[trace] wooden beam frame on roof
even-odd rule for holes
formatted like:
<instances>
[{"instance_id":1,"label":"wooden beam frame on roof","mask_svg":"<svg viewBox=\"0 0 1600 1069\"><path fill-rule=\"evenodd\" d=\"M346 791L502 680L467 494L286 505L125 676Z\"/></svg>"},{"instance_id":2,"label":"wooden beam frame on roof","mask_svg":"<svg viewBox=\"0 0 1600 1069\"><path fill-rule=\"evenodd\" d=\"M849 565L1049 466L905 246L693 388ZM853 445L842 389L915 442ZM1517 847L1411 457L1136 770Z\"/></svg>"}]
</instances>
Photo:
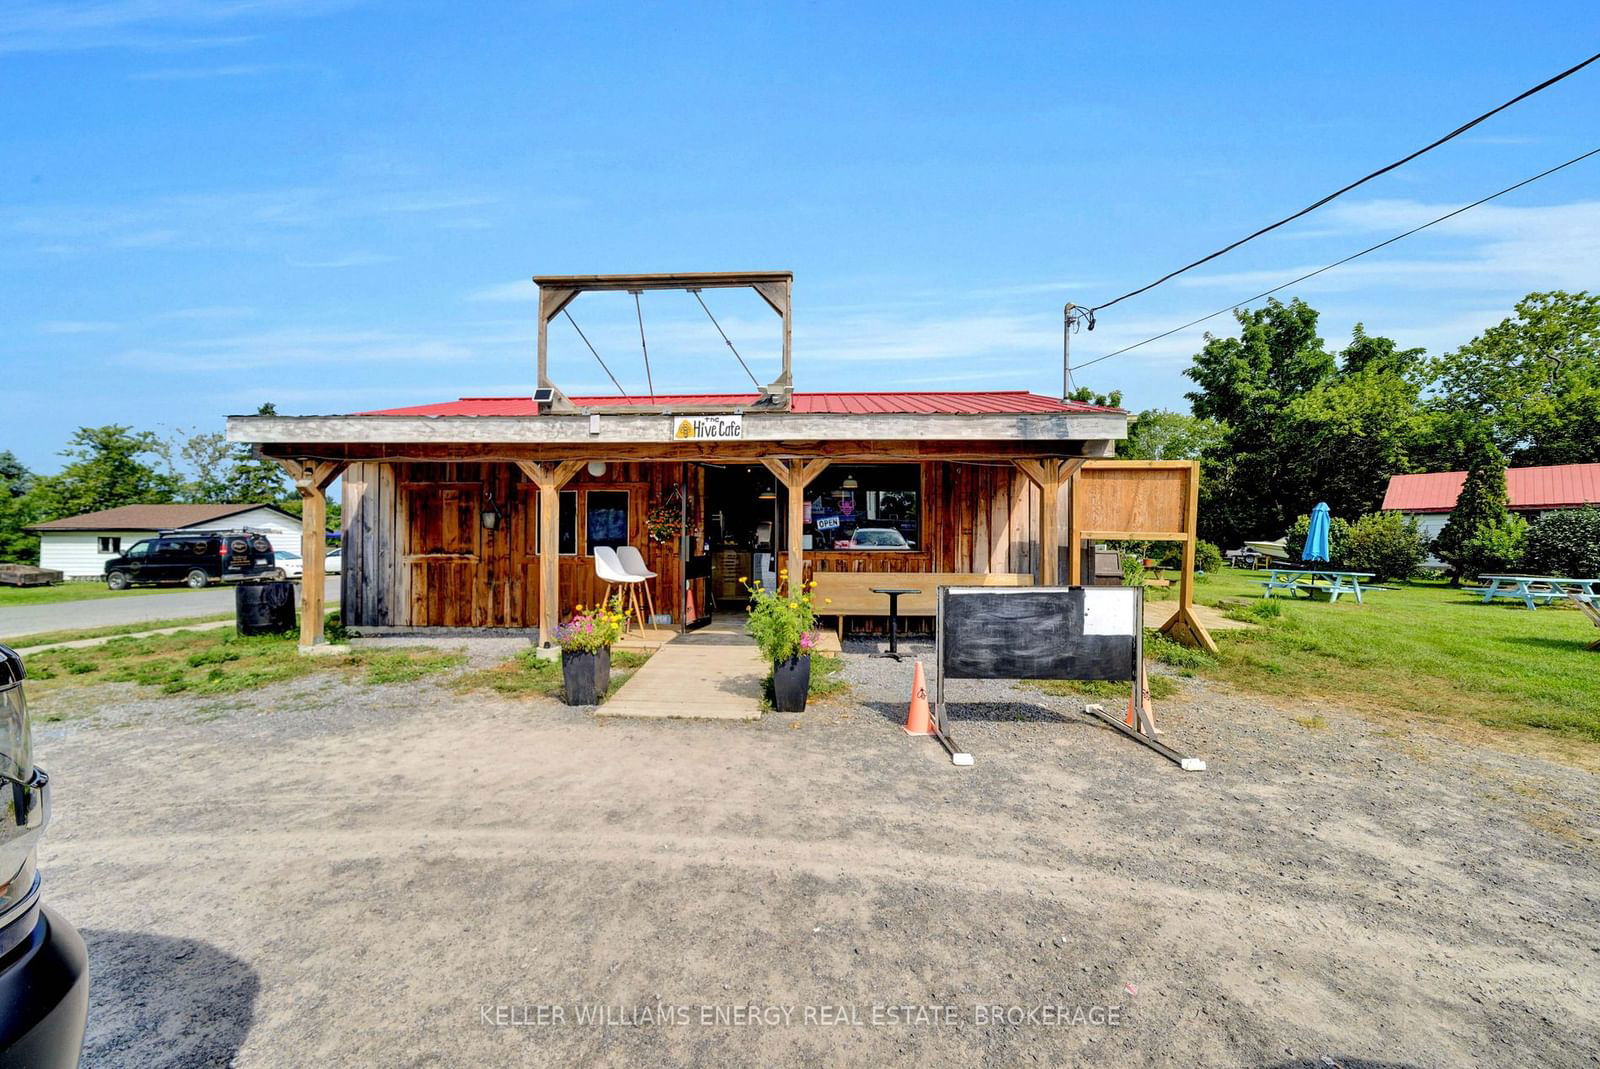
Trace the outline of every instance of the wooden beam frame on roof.
<instances>
[{"instance_id":1,"label":"wooden beam frame on roof","mask_svg":"<svg viewBox=\"0 0 1600 1069\"><path fill-rule=\"evenodd\" d=\"M1071 458L1093 456L1092 442L1068 441L1046 444L1024 441L888 441L842 442L799 439L779 442L698 442L551 444L452 442L426 443L329 443L313 445L302 442L257 444L254 452L269 458L300 456L313 453L350 462L548 461L580 456L586 460L657 462L701 461L759 463L767 459L825 458L835 462L913 462L917 461L986 462L1049 457Z\"/></svg>"},{"instance_id":2,"label":"wooden beam frame on roof","mask_svg":"<svg viewBox=\"0 0 1600 1069\"><path fill-rule=\"evenodd\" d=\"M572 413L577 409L551 379L548 372L548 324L583 292L622 292L637 293L647 290L697 290L707 288L752 288L782 319L782 374L762 390L761 406L768 411L787 411L793 390L792 365L792 271L768 271L764 272L723 272L534 276L532 280L540 291L540 309L537 327L537 359L538 387L552 391L551 412Z\"/></svg>"}]
</instances>

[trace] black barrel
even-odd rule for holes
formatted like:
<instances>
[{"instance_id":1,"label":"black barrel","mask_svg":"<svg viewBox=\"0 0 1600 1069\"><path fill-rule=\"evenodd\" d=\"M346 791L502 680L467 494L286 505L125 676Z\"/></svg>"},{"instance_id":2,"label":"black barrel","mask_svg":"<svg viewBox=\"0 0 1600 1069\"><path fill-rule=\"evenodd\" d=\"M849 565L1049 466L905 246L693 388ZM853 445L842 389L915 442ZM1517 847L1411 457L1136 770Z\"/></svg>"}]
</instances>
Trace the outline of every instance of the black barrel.
<instances>
[{"instance_id":1,"label":"black barrel","mask_svg":"<svg viewBox=\"0 0 1600 1069\"><path fill-rule=\"evenodd\" d=\"M240 635L272 634L292 630L296 627L295 586L292 582L268 582L264 583L244 583L236 587L236 628Z\"/></svg>"}]
</instances>

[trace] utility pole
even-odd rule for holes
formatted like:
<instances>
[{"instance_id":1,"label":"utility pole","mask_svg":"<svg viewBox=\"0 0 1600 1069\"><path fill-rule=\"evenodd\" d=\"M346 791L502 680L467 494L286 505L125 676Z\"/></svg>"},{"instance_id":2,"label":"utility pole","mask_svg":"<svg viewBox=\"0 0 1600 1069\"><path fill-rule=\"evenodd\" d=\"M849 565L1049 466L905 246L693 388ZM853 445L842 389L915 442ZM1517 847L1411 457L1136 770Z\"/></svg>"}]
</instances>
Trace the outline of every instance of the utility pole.
<instances>
[{"instance_id":1,"label":"utility pole","mask_svg":"<svg viewBox=\"0 0 1600 1069\"><path fill-rule=\"evenodd\" d=\"M1063 401L1069 400L1073 389L1070 356L1070 338L1073 312L1076 306L1069 302L1064 305L1063 314Z\"/></svg>"}]
</instances>

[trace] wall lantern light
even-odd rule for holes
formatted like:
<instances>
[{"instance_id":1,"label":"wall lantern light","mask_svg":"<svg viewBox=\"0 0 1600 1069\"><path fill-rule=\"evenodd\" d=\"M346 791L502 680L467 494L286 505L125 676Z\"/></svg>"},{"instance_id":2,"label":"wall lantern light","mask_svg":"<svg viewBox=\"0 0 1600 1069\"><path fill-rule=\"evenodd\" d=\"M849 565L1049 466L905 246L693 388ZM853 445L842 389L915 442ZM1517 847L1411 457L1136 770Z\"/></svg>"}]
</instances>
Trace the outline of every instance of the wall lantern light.
<instances>
[{"instance_id":1,"label":"wall lantern light","mask_svg":"<svg viewBox=\"0 0 1600 1069\"><path fill-rule=\"evenodd\" d=\"M597 478L603 476L607 470L607 463L602 460L590 460L587 465L587 471L589 475Z\"/></svg>"}]
</instances>

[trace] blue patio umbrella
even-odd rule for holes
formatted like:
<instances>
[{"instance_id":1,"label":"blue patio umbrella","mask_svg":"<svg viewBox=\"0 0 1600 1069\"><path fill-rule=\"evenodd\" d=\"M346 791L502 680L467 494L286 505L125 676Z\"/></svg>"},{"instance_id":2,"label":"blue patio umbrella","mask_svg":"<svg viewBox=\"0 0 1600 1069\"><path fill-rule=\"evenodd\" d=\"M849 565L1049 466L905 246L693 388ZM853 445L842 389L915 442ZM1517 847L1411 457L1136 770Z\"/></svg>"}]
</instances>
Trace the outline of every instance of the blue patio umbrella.
<instances>
[{"instance_id":1,"label":"blue patio umbrella","mask_svg":"<svg viewBox=\"0 0 1600 1069\"><path fill-rule=\"evenodd\" d=\"M1330 558L1329 551L1330 512L1327 504L1319 502L1312 511L1302 554L1302 562L1328 562Z\"/></svg>"}]
</instances>

